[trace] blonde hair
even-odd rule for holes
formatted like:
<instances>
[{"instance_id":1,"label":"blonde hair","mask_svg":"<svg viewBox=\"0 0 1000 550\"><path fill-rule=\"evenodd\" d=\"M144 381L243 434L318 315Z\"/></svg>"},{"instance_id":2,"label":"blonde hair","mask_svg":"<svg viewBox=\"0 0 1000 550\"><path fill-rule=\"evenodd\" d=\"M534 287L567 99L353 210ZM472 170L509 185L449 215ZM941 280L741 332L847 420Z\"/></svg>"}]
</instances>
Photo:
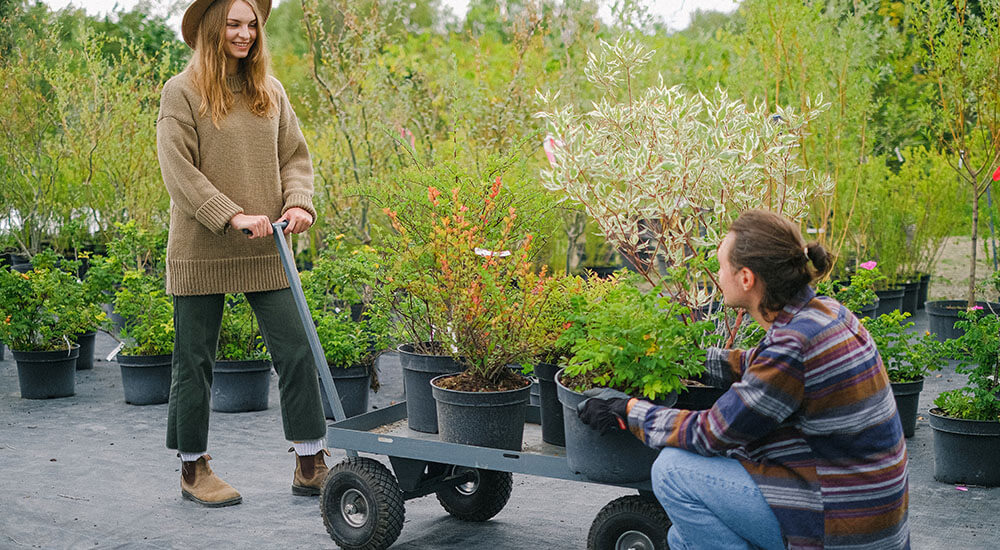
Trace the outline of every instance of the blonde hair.
<instances>
[{"instance_id":1,"label":"blonde hair","mask_svg":"<svg viewBox=\"0 0 1000 550\"><path fill-rule=\"evenodd\" d=\"M199 25L196 36L196 47L188 65L195 86L202 98L198 113L205 117L210 111L213 123L218 129L220 121L232 110L235 98L226 83L225 27L229 11L236 1L244 1L251 7L258 21L256 38L246 58L238 60L238 73L245 75L245 92L247 108L254 114L263 117L270 117L277 110L277 92L269 79L270 56L266 43L263 23L256 0L220 0L213 3L206 11Z\"/></svg>"}]
</instances>

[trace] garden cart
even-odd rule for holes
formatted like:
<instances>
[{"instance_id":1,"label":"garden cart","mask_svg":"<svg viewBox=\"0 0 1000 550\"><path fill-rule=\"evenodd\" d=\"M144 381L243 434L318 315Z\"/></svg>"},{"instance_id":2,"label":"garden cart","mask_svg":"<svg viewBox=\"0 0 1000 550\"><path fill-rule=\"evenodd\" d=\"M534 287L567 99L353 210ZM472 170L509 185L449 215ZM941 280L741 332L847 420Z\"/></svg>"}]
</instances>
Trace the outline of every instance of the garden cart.
<instances>
[{"instance_id":1,"label":"garden cart","mask_svg":"<svg viewBox=\"0 0 1000 550\"><path fill-rule=\"evenodd\" d=\"M512 473L585 482L595 482L569 469L564 448L542 442L538 406L528 406L522 450L514 451L443 442L436 434L413 431L407 426L406 403L402 402L346 419L319 341L290 251L283 241L284 222L273 225L275 239L314 358L324 391L336 420L328 426L327 445L345 450L348 456L344 461L331 467L320 496L320 506L325 526L332 539L343 548L353 550L383 550L394 543L404 526L404 501L434 493L446 512L462 520L480 522L490 519L503 509L512 493ZM667 531L671 522L654 497L648 480L644 482L613 484L638 490L638 494L615 499L603 508L593 522L588 535L588 549L597 550L662 550L667 548ZM359 452L387 457L392 469L372 458L359 456Z\"/></svg>"}]
</instances>

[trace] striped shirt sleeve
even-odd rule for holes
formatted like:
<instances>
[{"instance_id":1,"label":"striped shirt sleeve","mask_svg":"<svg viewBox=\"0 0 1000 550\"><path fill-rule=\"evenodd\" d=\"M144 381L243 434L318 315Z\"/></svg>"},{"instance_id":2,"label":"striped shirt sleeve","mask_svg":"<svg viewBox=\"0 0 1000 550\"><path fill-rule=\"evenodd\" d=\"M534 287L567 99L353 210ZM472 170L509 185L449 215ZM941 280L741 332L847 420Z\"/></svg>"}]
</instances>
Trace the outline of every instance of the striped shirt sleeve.
<instances>
[{"instance_id":1,"label":"striped shirt sleeve","mask_svg":"<svg viewBox=\"0 0 1000 550\"><path fill-rule=\"evenodd\" d=\"M801 335L794 331L775 331L762 345L751 352L735 352L713 351L708 354L706 366L711 376L723 381L728 377L736 378L741 369L741 363L746 363L745 370L711 409L703 411L689 411L657 406L645 401L637 401L629 411L629 429L650 447L659 448L667 446L679 448L707 456L724 454L727 450L742 446L766 436L798 410L804 396L804 380Z\"/></svg>"}]
</instances>

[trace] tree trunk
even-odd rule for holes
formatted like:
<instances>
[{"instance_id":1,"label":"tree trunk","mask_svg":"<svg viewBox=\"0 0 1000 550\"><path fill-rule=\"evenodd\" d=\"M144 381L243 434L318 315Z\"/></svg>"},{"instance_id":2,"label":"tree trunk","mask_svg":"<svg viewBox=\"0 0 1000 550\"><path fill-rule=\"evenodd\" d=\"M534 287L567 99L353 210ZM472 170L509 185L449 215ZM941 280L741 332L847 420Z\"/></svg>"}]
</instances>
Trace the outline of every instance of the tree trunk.
<instances>
[{"instance_id":1,"label":"tree trunk","mask_svg":"<svg viewBox=\"0 0 1000 550\"><path fill-rule=\"evenodd\" d=\"M969 278L967 300L967 307L972 308L975 304L975 282L977 259L977 238L978 232L979 200L978 185L972 185L973 195L973 209L972 216L973 220L972 231L971 256Z\"/></svg>"}]
</instances>

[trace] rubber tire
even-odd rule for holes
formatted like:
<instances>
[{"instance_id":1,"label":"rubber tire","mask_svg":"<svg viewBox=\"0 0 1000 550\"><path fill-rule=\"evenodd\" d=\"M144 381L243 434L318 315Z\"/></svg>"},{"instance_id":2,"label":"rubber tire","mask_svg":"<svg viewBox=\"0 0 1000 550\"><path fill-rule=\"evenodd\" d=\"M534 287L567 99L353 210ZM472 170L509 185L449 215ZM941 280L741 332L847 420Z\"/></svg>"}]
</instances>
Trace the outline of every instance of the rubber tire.
<instances>
[{"instance_id":1,"label":"rubber tire","mask_svg":"<svg viewBox=\"0 0 1000 550\"><path fill-rule=\"evenodd\" d=\"M512 473L478 469L479 483L474 493L467 495L459 491L457 487L450 488L436 492L437 500L447 512L458 519L471 522L481 522L491 519L503 509L508 501L512 492L513 482Z\"/></svg>"},{"instance_id":2,"label":"rubber tire","mask_svg":"<svg viewBox=\"0 0 1000 550\"><path fill-rule=\"evenodd\" d=\"M669 518L658 502L638 495L629 495L614 500L603 507L594 520L588 533L587 550L614 550L619 537L627 531L638 531L643 533L653 542L655 550L668 550L667 533L671 525Z\"/></svg>"},{"instance_id":3,"label":"rubber tire","mask_svg":"<svg viewBox=\"0 0 1000 550\"><path fill-rule=\"evenodd\" d=\"M373 459L362 457L349 457L329 470L320 495L320 506L326 531L338 545L346 550L384 550L393 544L401 533L405 515L404 499L395 477L384 465ZM353 527L344 520L340 510L340 498L347 489L354 489L361 493L369 504L369 517L362 527Z\"/></svg>"}]
</instances>

